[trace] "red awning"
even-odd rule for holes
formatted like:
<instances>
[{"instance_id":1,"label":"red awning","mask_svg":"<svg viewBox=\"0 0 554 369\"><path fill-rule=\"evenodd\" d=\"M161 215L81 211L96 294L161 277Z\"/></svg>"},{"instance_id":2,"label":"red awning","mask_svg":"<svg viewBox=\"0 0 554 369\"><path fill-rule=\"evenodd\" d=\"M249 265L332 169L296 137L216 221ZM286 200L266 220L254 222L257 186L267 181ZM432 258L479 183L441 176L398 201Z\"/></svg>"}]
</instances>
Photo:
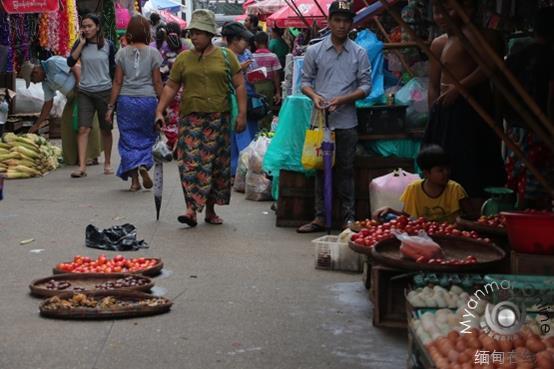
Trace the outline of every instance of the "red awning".
<instances>
[{"instance_id":1,"label":"red awning","mask_svg":"<svg viewBox=\"0 0 554 369\"><path fill-rule=\"evenodd\" d=\"M316 24L321 27L325 26L327 22L327 18L328 10L333 0L292 0L291 4L296 6L296 9L286 6L272 15L267 20L268 27L290 28L288 27L306 28L306 25L300 16L298 16L295 10L297 9L307 21L310 26Z\"/></svg>"},{"instance_id":2,"label":"red awning","mask_svg":"<svg viewBox=\"0 0 554 369\"><path fill-rule=\"evenodd\" d=\"M262 15L269 15L274 13L278 11L283 8L286 4L285 0L263 0L259 2L251 5L246 9L247 14Z\"/></svg>"},{"instance_id":3,"label":"red awning","mask_svg":"<svg viewBox=\"0 0 554 369\"><path fill-rule=\"evenodd\" d=\"M160 18L161 18L167 23L171 22L175 22L178 23L181 28L181 29L185 29L187 27L187 23L181 18L177 16L176 16L169 12L164 10L163 10L158 11Z\"/></svg>"}]
</instances>

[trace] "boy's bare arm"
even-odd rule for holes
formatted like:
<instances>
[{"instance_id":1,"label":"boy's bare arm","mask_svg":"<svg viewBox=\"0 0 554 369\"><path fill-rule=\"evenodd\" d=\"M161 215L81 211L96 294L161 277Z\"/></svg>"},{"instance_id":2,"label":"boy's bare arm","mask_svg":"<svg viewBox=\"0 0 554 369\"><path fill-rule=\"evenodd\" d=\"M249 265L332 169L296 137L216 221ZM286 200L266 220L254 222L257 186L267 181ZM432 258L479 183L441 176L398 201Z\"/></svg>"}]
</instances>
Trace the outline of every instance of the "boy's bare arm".
<instances>
[{"instance_id":1,"label":"boy's bare arm","mask_svg":"<svg viewBox=\"0 0 554 369\"><path fill-rule=\"evenodd\" d=\"M428 100L429 108L431 111L431 108L440 95L441 68L439 63L429 60L429 77L428 96ZM431 50L440 60L442 52L448 39L446 34L434 39L431 45Z\"/></svg>"}]
</instances>

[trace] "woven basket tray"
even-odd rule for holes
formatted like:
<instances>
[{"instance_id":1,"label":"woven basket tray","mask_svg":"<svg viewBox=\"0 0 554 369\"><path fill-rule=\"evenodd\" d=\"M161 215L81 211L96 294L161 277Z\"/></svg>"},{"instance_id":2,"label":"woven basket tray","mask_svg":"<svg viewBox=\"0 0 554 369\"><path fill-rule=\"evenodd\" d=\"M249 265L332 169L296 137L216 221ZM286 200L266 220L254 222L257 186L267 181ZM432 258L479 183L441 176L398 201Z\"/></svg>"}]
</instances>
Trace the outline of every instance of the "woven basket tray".
<instances>
[{"instance_id":1,"label":"woven basket tray","mask_svg":"<svg viewBox=\"0 0 554 369\"><path fill-rule=\"evenodd\" d=\"M58 274L48 277L35 280L29 286L32 295L38 297L50 297L64 293L73 292L73 288L78 287L83 288L88 292L105 291L94 288L96 285L111 281L115 282L117 279L121 279L130 276L141 279L146 280L146 284L141 286L120 288L108 291L141 291L146 292L150 291L154 284L150 278L139 275L135 275L128 273L107 274L103 273L68 273L64 274ZM48 289L44 286L51 280L60 281L68 281L71 285L68 289L62 290L54 290Z\"/></svg>"},{"instance_id":2,"label":"woven basket tray","mask_svg":"<svg viewBox=\"0 0 554 369\"><path fill-rule=\"evenodd\" d=\"M458 217L456 220L456 224L460 229L467 230L473 230L477 232L483 236L500 236L507 237L507 231L503 228L493 227L479 223L474 219L470 219L462 217Z\"/></svg>"},{"instance_id":3,"label":"woven basket tray","mask_svg":"<svg viewBox=\"0 0 554 369\"><path fill-rule=\"evenodd\" d=\"M39 307L40 315L47 318L66 319L81 319L88 320L111 319L128 318L148 316L162 314L170 311L172 303L169 299L165 299L165 303L157 306L135 306L109 309L89 308L81 307L83 308L49 310L44 307L50 299L41 303ZM154 297L152 295L140 292L122 291L100 291L98 292L84 292L85 295L100 299L108 296L112 296L119 300L128 301L137 301ZM74 294L70 292L57 295L61 298L71 298Z\"/></svg>"}]
</instances>

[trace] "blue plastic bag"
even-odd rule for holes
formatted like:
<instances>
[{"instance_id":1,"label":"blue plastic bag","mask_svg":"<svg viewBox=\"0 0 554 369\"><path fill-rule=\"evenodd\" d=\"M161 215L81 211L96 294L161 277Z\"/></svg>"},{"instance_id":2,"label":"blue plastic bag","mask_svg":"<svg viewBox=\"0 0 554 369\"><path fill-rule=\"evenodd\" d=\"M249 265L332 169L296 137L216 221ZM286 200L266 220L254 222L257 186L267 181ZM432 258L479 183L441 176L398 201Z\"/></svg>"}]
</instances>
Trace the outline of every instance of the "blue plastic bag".
<instances>
[{"instance_id":1,"label":"blue plastic bag","mask_svg":"<svg viewBox=\"0 0 554 369\"><path fill-rule=\"evenodd\" d=\"M355 42L366 50L371 66L371 76L372 88L370 94L365 99L356 101L356 107L370 107L376 104L384 102L384 77L383 68L384 64L383 47L383 43L377 38L376 34L368 30L362 30L357 36Z\"/></svg>"}]
</instances>

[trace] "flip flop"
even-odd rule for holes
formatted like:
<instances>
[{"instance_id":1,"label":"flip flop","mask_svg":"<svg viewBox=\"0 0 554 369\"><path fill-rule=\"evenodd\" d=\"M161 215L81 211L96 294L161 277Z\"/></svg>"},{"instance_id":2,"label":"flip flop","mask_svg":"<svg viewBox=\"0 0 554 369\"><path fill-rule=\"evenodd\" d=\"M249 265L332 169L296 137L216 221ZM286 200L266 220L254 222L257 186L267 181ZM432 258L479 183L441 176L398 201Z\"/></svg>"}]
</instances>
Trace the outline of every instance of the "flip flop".
<instances>
[{"instance_id":1,"label":"flip flop","mask_svg":"<svg viewBox=\"0 0 554 369\"><path fill-rule=\"evenodd\" d=\"M82 171L78 170L80 171L76 171L70 174L71 178L82 178L87 176L87 173L84 171Z\"/></svg>"},{"instance_id":2,"label":"flip flop","mask_svg":"<svg viewBox=\"0 0 554 369\"><path fill-rule=\"evenodd\" d=\"M222 220L219 216L215 215L216 216L205 217L205 221L207 224L216 225L222 225L223 223L223 218Z\"/></svg>"},{"instance_id":3,"label":"flip flop","mask_svg":"<svg viewBox=\"0 0 554 369\"><path fill-rule=\"evenodd\" d=\"M114 173L114 171L110 168L104 168L104 175L113 175Z\"/></svg>"},{"instance_id":4,"label":"flip flop","mask_svg":"<svg viewBox=\"0 0 554 369\"><path fill-rule=\"evenodd\" d=\"M185 224L192 228L192 227L196 227L197 225L198 224L196 220L187 215L182 215L177 218L178 222Z\"/></svg>"},{"instance_id":5,"label":"flip flop","mask_svg":"<svg viewBox=\"0 0 554 369\"><path fill-rule=\"evenodd\" d=\"M153 187L153 182L149 174L148 170L144 167L141 166L139 169L139 173L141 176L143 180L143 185L145 189L149 189Z\"/></svg>"},{"instance_id":6,"label":"flip flop","mask_svg":"<svg viewBox=\"0 0 554 369\"><path fill-rule=\"evenodd\" d=\"M326 228L316 223L311 222L302 226L297 229L297 233L303 233L301 234L308 233L317 233L325 231Z\"/></svg>"},{"instance_id":7,"label":"flip flop","mask_svg":"<svg viewBox=\"0 0 554 369\"><path fill-rule=\"evenodd\" d=\"M135 187L136 186L131 185L130 189L128 190L131 192L139 192L137 191L141 190L141 186L139 185Z\"/></svg>"}]
</instances>

